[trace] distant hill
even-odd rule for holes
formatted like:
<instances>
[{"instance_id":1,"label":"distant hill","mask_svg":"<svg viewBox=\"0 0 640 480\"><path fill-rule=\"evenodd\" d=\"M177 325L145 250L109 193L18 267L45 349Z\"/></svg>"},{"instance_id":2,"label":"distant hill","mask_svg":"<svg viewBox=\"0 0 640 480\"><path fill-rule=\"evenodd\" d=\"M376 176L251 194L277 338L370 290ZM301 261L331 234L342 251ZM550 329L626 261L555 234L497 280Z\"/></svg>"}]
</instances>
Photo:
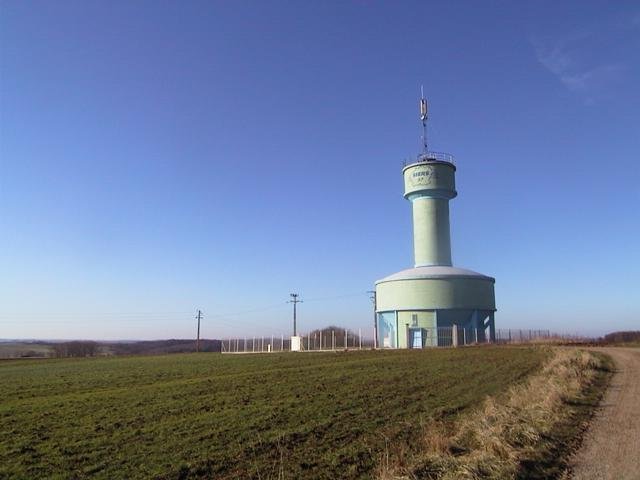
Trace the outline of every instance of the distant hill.
<instances>
[{"instance_id":1,"label":"distant hill","mask_svg":"<svg viewBox=\"0 0 640 480\"><path fill-rule=\"evenodd\" d=\"M167 340L138 341L127 343L113 342L115 343L100 342L109 348L114 355L148 355L174 353L180 353L195 352L196 348L196 342L192 339L187 340L183 339L171 339ZM200 351L207 352L221 352L221 340L200 339Z\"/></svg>"},{"instance_id":2,"label":"distant hill","mask_svg":"<svg viewBox=\"0 0 640 480\"><path fill-rule=\"evenodd\" d=\"M100 342L88 341L76 341L8 340L0 341L0 359L19 358L41 358L61 356L72 356L79 357L88 356L123 355L152 355L195 352L197 343L192 339L170 339L168 340ZM200 350L204 352L221 352L221 340L203 339L200 342Z\"/></svg>"},{"instance_id":3,"label":"distant hill","mask_svg":"<svg viewBox=\"0 0 640 480\"><path fill-rule=\"evenodd\" d=\"M0 359L5 358L39 358L52 356L53 351L51 345L45 342L40 341L22 340L4 340L0 342Z\"/></svg>"}]
</instances>

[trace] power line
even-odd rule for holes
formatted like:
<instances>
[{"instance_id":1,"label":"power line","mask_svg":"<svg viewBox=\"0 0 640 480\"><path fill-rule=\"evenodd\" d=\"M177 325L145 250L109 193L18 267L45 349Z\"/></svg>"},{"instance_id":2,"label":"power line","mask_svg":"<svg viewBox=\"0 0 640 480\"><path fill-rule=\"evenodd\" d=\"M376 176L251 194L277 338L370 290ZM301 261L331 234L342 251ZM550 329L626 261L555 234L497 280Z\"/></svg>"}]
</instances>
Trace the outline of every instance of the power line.
<instances>
[{"instance_id":1,"label":"power line","mask_svg":"<svg viewBox=\"0 0 640 480\"><path fill-rule=\"evenodd\" d=\"M99 313L92 313L92 317L135 317L139 316L150 317L168 317L172 316L189 314L192 312L186 311L179 312L131 312L127 313L123 312L115 312L111 313L107 312ZM81 317L82 319L86 318L87 314L82 312L69 313L52 312L54 313L26 313L4 314L0 314L0 318L39 318L46 315L48 317Z\"/></svg>"},{"instance_id":2,"label":"power line","mask_svg":"<svg viewBox=\"0 0 640 480\"><path fill-rule=\"evenodd\" d=\"M128 324L136 324L152 322L157 322L180 320L184 320L185 315L176 316L156 317L132 318L123 317L114 319L107 317L93 317L93 315L88 315L83 318L61 319L42 319L48 317L44 313L43 315L29 319L0 320L0 324L21 324L25 325L44 324L49 324L53 325L60 324L75 324L86 323L87 320L95 319L104 323L106 319L112 321L109 323L116 323L121 324L125 322ZM16 318L14 317L6 317L9 318Z\"/></svg>"},{"instance_id":3,"label":"power line","mask_svg":"<svg viewBox=\"0 0 640 480\"><path fill-rule=\"evenodd\" d=\"M101 312L91 313L91 318L106 317L126 317L122 320L138 317L144 317L140 320L147 320L167 318L190 315L191 311L176 311L172 312ZM44 317L66 317L65 321L77 318L83 321L87 318L87 314L82 312L67 313L59 312L49 312L45 313L28 313L0 314L0 323L6 323L1 321L3 319L40 319ZM258 312L272 309L281 308L289 302L282 302L280 303L232 312L210 315L209 318L220 318ZM359 292L340 295L311 298L304 301L307 302L313 302L333 300L361 296L365 294L364 292Z\"/></svg>"},{"instance_id":4,"label":"power line","mask_svg":"<svg viewBox=\"0 0 640 480\"><path fill-rule=\"evenodd\" d=\"M269 306L255 308L247 310L228 313L213 315L209 316L212 318L222 318L231 316L242 315L248 313L252 313L264 311L277 308L281 308L289 302L282 302L277 304L273 304Z\"/></svg>"},{"instance_id":5,"label":"power line","mask_svg":"<svg viewBox=\"0 0 640 480\"><path fill-rule=\"evenodd\" d=\"M305 302L324 301L330 300L334 300L346 298L350 298L360 296L366 295L368 292L357 292L359 293L355 293L333 296L312 298L305 300Z\"/></svg>"},{"instance_id":6,"label":"power line","mask_svg":"<svg viewBox=\"0 0 640 480\"><path fill-rule=\"evenodd\" d=\"M187 311L163 312L141 312L107 312L86 314L78 312L70 313L55 312L38 314L32 313L0 314L0 324L32 324L47 325L84 323L88 318L107 319L117 322L140 323L163 321L184 320L190 317L191 312ZM236 326L243 325L259 327L264 327L264 324L244 319L240 319L225 323L224 318L232 317L282 308L288 303L293 303L289 301L238 311L211 315L207 318L215 318L217 322L221 323L227 326ZM363 292L313 298L305 300L305 302L320 302L362 296ZM295 303L302 303L301 299ZM297 334L297 324L295 329Z\"/></svg>"}]
</instances>

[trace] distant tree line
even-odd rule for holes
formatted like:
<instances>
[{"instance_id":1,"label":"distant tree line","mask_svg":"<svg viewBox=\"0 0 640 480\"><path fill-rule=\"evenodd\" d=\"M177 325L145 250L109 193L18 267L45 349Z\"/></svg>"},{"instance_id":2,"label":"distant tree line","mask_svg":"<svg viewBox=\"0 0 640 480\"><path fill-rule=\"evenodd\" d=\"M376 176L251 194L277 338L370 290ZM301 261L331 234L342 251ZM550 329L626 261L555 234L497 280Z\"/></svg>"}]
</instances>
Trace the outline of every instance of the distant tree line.
<instances>
[{"instance_id":1,"label":"distant tree line","mask_svg":"<svg viewBox=\"0 0 640 480\"><path fill-rule=\"evenodd\" d=\"M605 335L603 339L605 343L623 343L640 342L640 331L618 331L620 332L615 332Z\"/></svg>"},{"instance_id":2,"label":"distant tree line","mask_svg":"<svg viewBox=\"0 0 640 480\"><path fill-rule=\"evenodd\" d=\"M105 345L113 355L155 355L171 353L182 353L195 352L196 348L196 342L192 339L170 339L168 340L136 341L134 342L120 342L106 343ZM221 352L221 344L220 340L201 339L200 348L201 352Z\"/></svg>"},{"instance_id":3,"label":"distant tree line","mask_svg":"<svg viewBox=\"0 0 640 480\"><path fill-rule=\"evenodd\" d=\"M46 353L41 351L29 350L25 350L27 351L23 351L19 352L18 356L22 358L42 358L46 357Z\"/></svg>"},{"instance_id":4,"label":"distant tree line","mask_svg":"<svg viewBox=\"0 0 640 480\"><path fill-rule=\"evenodd\" d=\"M97 342L89 341L71 341L67 342L55 343L52 346L55 357L92 357L97 355L99 350Z\"/></svg>"},{"instance_id":5,"label":"distant tree line","mask_svg":"<svg viewBox=\"0 0 640 480\"><path fill-rule=\"evenodd\" d=\"M48 343L52 351L51 356L63 358L68 357L93 357L99 355L158 355L172 353L179 353L196 352L196 342L192 339L170 339L168 340L139 341L104 342L86 341L75 341ZM221 340L202 339L200 350L204 352L221 352Z\"/></svg>"},{"instance_id":6,"label":"distant tree line","mask_svg":"<svg viewBox=\"0 0 640 480\"><path fill-rule=\"evenodd\" d=\"M358 342L358 333L343 327L333 325L321 329L317 329L312 331L308 334L311 344L315 346L319 346L320 338L322 336L323 348L331 348L332 344L338 349L344 347L345 343L345 331L348 338L348 345L353 346ZM306 339L308 335L304 335Z\"/></svg>"}]
</instances>

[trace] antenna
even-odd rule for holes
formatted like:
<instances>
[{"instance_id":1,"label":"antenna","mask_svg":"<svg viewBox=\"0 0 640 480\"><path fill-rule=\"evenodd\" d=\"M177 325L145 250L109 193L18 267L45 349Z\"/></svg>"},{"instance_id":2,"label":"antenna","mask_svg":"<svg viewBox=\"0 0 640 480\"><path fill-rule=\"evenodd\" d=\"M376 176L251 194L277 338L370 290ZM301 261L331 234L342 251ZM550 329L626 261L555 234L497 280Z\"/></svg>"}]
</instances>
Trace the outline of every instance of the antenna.
<instances>
[{"instance_id":1,"label":"antenna","mask_svg":"<svg viewBox=\"0 0 640 480\"><path fill-rule=\"evenodd\" d=\"M419 104L420 106L420 118L422 122L423 132L422 136L422 140L423 154L426 154L428 152L427 139L427 128L428 108L427 101L424 96L423 86L421 84L421 96Z\"/></svg>"}]
</instances>

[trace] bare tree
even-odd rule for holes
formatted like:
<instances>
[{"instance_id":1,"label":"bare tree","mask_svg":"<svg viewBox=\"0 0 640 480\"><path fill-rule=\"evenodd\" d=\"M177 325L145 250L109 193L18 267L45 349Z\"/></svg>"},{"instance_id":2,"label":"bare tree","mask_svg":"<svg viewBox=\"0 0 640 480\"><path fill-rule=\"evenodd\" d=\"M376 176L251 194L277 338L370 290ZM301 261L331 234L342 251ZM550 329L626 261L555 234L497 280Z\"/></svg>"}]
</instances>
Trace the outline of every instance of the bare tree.
<instances>
[{"instance_id":1,"label":"bare tree","mask_svg":"<svg viewBox=\"0 0 640 480\"><path fill-rule=\"evenodd\" d=\"M58 343L53 345L54 355L57 357L92 357L96 355L98 351L98 346L96 342L88 341L73 341L67 342Z\"/></svg>"}]
</instances>

